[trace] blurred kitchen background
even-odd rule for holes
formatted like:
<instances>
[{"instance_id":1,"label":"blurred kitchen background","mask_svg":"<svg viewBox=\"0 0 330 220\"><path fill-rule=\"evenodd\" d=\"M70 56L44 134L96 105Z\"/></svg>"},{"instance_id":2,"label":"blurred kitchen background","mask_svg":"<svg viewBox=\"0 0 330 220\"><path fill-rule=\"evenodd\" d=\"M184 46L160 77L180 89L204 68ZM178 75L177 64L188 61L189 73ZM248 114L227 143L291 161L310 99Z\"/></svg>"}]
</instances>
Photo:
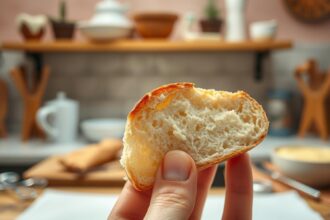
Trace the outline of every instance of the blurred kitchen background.
<instances>
[{"instance_id":1,"label":"blurred kitchen background","mask_svg":"<svg viewBox=\"0 0 330 220\"><path fill-rule=\"evenodd\" d=\"M68 0L64 1L52 0L2 0L0 10L0 78L3 82L0 93L0 121L4 126L0 140L0 172L15 171L22 174L33 165L56 155L62 155L107 138L121 138L126 116L140 97L151 89L167 83L185 81L192 82L203 88L232 91L243 90L259 101L267 111L270 122L270 133L261 146L249 152L253 162L269 161L275 147L303 145L330 147L329 99L330 89L327 78L330 73L330 7L327 1L313 1L211 0ZM45 86L43 94L41 87L35 101L21 95L34 93L39 83ZM220 171L215 185L223 185L222 175ZM61 32L62 36L54 37L53 30ZM33 124L40 129L33 133ZM310 98L310 93L316 94L316 99ZM20 90L23 84L28 88ZM320 92L324 86L326 91ZM49 102L59 97L57 101Z\"/></svg>"},{"instance_id":2,"label":"blurred kitchen background","mask_svg":"<svg viewBox=\"0 0 330 220\"><path fill-rule=\"evenodd\" d=\"M244 90L261 103L267 112L270 123L269 135L258 147L249 152L253 165L254 189L256 193L282 192L291 189L270 181L269 173L279 170L284 178L289 177L307 185L319 188L329 186L330 140L330 6L327 0L306 1L282 0L121 0L1 0L0 7L0 207L21 207L19 201L29 200L22 209L5 209L0 219L15 219L40 193L31 189L49 187L73 187L70 191L86 192L81 186L95 187L91 191L106 187L103 192L119 192L124 180L125 173L118 162L127 114L145 93L161 85L174 82L192 82L202 88L233 91ZM313 204L314 198L319 199L319 192L312 195L312 202L304 197L312 209L308 208L298 195L287 194L274 200L280 206L260 207L271 203L256 201L257 212L261 212L277 219L320 219L306 216L318 213L326 219L330 216L328 204ZM51 211L59 208L32 209L20 219L34 219L33 210L40 215L42 209L48 212L42 216L52 216ZM220 164L213 186L223 187L223 164ZM12 203L8 199L2 191L14 192L19 199ZM296 207L285 210L294 210L294 215L275 208L286 207L285 202ZM88 216L74 211L71 219ZM321 192L330 198L329 187ZM109 206L103 208L105 218L108 212ZM59 204L67 200L61 195ZM52 196L48 188L45 195ZM20 186L26 191L15 190ZM272 215L267 214L270 210L275 210Z\"/></svg>"}]
</instances>

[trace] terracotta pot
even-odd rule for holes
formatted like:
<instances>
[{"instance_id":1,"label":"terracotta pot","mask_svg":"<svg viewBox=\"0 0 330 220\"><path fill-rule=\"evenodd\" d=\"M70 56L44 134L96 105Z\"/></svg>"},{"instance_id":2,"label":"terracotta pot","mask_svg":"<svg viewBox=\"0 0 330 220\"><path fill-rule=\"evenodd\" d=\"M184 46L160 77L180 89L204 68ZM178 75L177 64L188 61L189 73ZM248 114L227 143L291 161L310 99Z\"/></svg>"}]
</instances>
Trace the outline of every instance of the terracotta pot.
<instances>
[{"instance_id":1,"label":"terracotta pot","mask_svg":"<svg viewBox=\"0 0 330 220\"><path fill-rule=\"evenodd\" d=\"M141 14L137 14L133 17L135 22L135 27L138 34L144 38L159 38L163 39L168 38L171 34L175 23L178 18L179 17L175 14L169 13L139 13Z\"/></svg>"},{"instance_id":2,"label":"terracotta pot","mask_svg":"<svg viewBox=\"0 0 330 220\"><path fill-rule=\"evenodd\" d=\"M202 32L208 33L210 32L215 33L219 33L221 30L222 24L222 20L216 19L214 20L200 20L200 25Z\"/></svg>"},{"instance_id":3,"label":"terracotta pot","mask_svg":"<svg viewBox=\"0 0 330 220\"><path fill-rule=\"evenodd\" d=\"M24 23L22 23L20 27L20 31L23 37L26 41L40 41L44 34L44 28L40 28L40 30L36 33L31 32L30 28Z\"/></svg>"},{"instance_id":4,"label":"terracotta pot","mask_svg":"<svg viewBox=\"0 0 330 220\"><path fill-rule=\"evenodd\" d=\"M71 22L67 22L59 21L51 19L51 24L53 32L53 35L55 39L72 39L74 35L75 27L75 23Z\"/></svg>"}]
</instances>

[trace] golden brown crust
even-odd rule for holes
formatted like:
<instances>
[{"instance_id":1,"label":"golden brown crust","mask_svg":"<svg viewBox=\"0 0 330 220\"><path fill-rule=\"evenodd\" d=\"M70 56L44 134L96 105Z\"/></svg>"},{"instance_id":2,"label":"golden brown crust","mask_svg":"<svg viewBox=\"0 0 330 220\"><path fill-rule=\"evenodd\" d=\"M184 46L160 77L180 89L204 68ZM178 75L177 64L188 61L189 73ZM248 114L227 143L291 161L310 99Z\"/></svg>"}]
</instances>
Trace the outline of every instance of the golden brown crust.
<instances>
[{"instance_id":1,"label":"golden brown crust","mask_svg":"<svg viewBox=\"0 0 330 220\"><path fill-rule=\"evenodd\" d=\"M150 189L154 186L149 186L141 184L137 181L137 179L132 173L131 171L130 173L128 169L125 169L127 175L130 181L130 182L136 190L141 191L145 191Z\"/></svg>"},{"instance_id":2,"label":"golden brown crust","mask_svg":"<svg viewBox=\"0 0 330 220\"><path fill-rule=\"evenodd\" d=\"M135 118L133 117L139 113L148 103L151 99L153 97L172 90L186 88L193 88L195 84L186 82L180 83L175 83L162 86L145 95L136 105L133 109L129 114L128 119L130 122ZM266 136L268 132L268 125L267 128L260 138L252 144L248 146L244 146L237 150L228 154L223 155L213 159L204 161L196 164L198 170L202 170L214 165L218 164L238 155L246 152L250 150L259 144ZM130 167L127 166L125 170L126 170L127 175L135 189L142 191L147 190L152 188L152 186L144 185L139 183L136 178L132 172L130 172ZM257 102L249 95L243 91L238 91L237 96L239 97L241 96L251 102L254 108L258 109L262 109L262 106ZM263 121L268 122L267 116L263 110Z\"/></svg>"},{"instance_id":3,"label":"golden brown crust","mask_svg":"<svg viewBox=\"0 0 330 220\"><path fill-rule=\"evenodd\" d=\"M152 97L158 96L163 93L171 91L177 89L189 88L193 88L194 86L194 84L193 83L185 82L182 82L178 83L174 83L161 86L148 93L144 95L129 114L128 117L129 120L133 120L134 116L145 106L146 106L149 101Z\"/></svg>"}]
</instances>

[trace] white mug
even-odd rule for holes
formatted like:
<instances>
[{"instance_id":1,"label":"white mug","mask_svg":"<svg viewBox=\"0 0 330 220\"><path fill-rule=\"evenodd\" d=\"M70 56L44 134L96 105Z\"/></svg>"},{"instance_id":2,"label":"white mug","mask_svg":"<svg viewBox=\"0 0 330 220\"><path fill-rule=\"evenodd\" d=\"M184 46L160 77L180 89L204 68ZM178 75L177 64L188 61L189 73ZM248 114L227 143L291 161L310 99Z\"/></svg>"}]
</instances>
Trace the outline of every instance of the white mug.
<instances>
[{"instance_id":1,"label":"white mug","mask_svg":"<svg viewBox=\"0 0 330 220\"><path fill-rule=\"evenodd\" d=\"M39 109L37 113L37 122L42 129L43 129L50 139L54 141L63 143L68 142L73 142L77 137L79 106L77 102L66 98L65 93L59 92L56 99L45 104L46 105ZM48 117L53 117L52 123L49 123Z\"/></svg>"}]
</instances>

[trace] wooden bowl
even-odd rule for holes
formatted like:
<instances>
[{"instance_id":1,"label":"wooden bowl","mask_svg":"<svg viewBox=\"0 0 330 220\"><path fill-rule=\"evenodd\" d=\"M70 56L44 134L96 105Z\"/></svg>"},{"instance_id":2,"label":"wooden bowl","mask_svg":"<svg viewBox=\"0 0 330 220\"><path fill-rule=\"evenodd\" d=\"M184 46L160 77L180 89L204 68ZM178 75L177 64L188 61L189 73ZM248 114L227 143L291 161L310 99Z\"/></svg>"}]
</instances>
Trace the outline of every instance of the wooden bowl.
<instances>
[{"instance_id":1,"label":"wooden bowl","mask_svg":"<svg viewBox=\"0 0 330 220\"><path fill-rule=\"evenodd\" d=\"M139 35L144 38L154 38L163 39L168 38L171 34L175 23L178 18L179 17L175 14L169 13L138 13L140 14L136 14L133 18L135 22L136 30Z\"/></svg>"}]
</instances>

